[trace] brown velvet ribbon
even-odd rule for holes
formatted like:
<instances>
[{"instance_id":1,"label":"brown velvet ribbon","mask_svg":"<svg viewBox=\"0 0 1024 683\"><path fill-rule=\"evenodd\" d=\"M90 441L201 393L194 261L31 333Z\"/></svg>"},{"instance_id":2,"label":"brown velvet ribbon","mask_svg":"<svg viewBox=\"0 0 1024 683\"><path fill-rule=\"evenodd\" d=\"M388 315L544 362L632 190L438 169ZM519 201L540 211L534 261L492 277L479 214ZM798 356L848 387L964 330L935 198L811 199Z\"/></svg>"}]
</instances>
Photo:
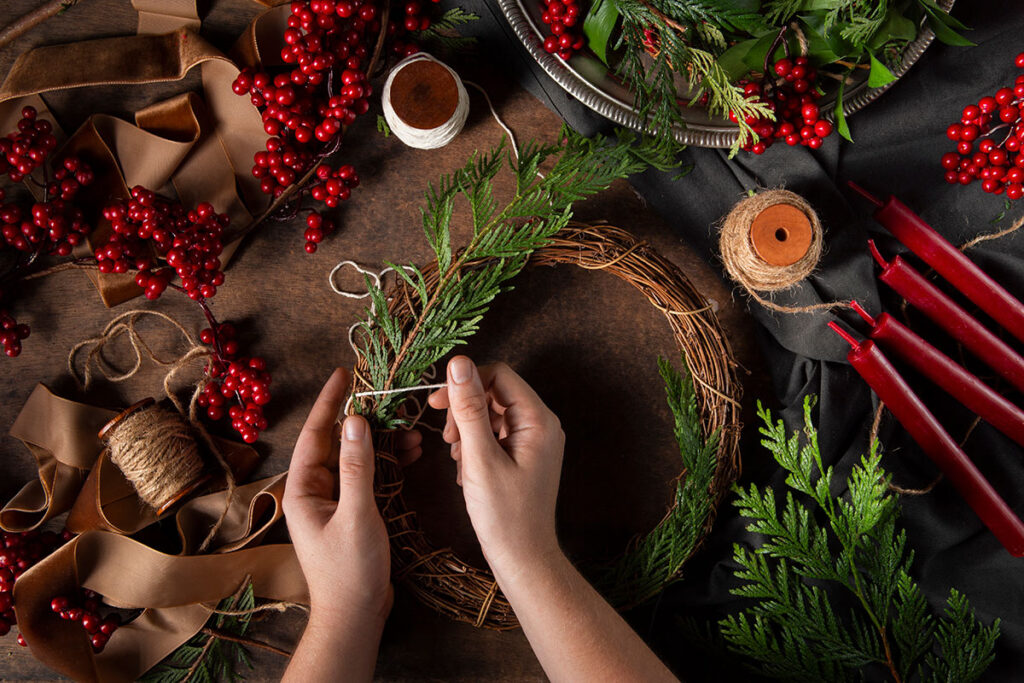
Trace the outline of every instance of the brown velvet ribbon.
<instances>
[{"instance_id":1,"label":"brown velvet ribbon","mask_svg":"<svg viewBox=\"0 0 1024 683\"><path fill-rule=\"evenodd\" d=\"M291 602L308 602L304 580L290 545L259 545L268 530L281 518L285 473L237 487L222 525L212 541L209 555L194 554L224 509L227 493L220 491L189 500L174 515L182 552L177 555L166 555L126 536L156 522L156 513L141 502L117 468L110 462L96 433L117 412L63 399L39 384L18 417L10 432L25 442L39 464L39 478L25 486L0 513L4 528L15 530L34 528L71 507L67 527L80 535L20 577L16 583L16 608L19 626L34 655L50 667L77 680L115 681L133 680L176 649L202 627L210 616L210 606L235 592L249 575L258 597ZM49 611L49 602L55 595L76 595L80 586L99 592L110 605L144 609L142 615L118 631L102 654L94 656L84 631ZM246 445L216 440L238 479L249 475L257 462L257 453Z\"/></svg>"},{"instance_id":2,"label":"brown velvet ribbon","mask_svg":"<svg viewBox=\"0 0 1024 683\"><path fill-rule=\"evenodd\" d=\"M38 463L38 478L28 483L0 511L0 527L11 532L37 528L53 517L71 510L66 525L74 534L99 528L130 535L157 520L156 512L142 502L119 469L111 463L96 432L118 412L60 398L41 384L35 388L10 430L11 435L23 441ZM238 481L245 481L258 464L260 455L248 445L214 437L215 442ZM266 508L265 500L254 513L261 517ZM236 491L236 498L243 501L243 494Z\"/></svg>"}]
</instances>

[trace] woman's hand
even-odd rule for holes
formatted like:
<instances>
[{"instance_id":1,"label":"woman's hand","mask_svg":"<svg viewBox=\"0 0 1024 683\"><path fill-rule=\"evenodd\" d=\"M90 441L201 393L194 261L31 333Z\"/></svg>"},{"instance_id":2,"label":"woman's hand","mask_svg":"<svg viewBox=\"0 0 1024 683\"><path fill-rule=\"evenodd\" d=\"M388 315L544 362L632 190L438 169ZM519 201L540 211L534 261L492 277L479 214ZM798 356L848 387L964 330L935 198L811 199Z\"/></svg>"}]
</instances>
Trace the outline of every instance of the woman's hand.
<instances>
[{"instance_id":1,"label":"woman's hand","mask_svg":"<svg viewBox=\"0 0 1024 683\"><path fill-rule=\"evenodd\" d=\"M382 624L390 609L393 597L390 582L390 557L386 530L375 503L373 492L374 454L369 426L364 418L357 416L347 417L341 430L339 451L336 424L339 411L350 387L350 374L339 368L332 375L320 393L295 444L283 501L288 528L309 588L313 620L334 613L357 613Z\"/></svg>"},{"instance_id":2,"label":"woman's hand","mask_svg":"<svg viewBox=\"0 0 1024 683\"><path fill-rule=\"evenodd\" d=\"M555 510L565 438L558 420L527 383L506 365L500 364L477 368L467 357L460 356L451 360L448 367L448 387L433 393L428 400L433 408L449 410L443 437L451 445L451 454L458 464L458 481L462 485L469 515L488 563L499 576L523 565L560 552L555 533Z\"/></svg>"}]
</instances>

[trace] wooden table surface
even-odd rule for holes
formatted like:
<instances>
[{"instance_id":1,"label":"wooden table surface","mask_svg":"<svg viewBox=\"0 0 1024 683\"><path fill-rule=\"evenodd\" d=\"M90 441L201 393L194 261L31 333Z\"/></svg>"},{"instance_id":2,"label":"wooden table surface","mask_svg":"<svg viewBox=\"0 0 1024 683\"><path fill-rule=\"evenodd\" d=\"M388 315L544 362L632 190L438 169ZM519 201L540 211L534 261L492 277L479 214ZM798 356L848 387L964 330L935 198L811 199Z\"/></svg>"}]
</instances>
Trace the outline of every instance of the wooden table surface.
<instances>
[{"instance_id":1,"label":"wooden table surface","mask_svg":"<svg viewBox=\"0 0 1024 683\"><path fill-rule=\"evenodd\" d=\"M566 547L575 557L613 557L631 537L656 523L670 500L670 482L679 469L655 358L676 354L665 319L631 288L609 275L565 267L527 271L516 281L516 290L498 300L467 352L480 361L503 360L519 370L563 419L568 441L559 508L559 530ZM364 302L338 297L326 284L331 266L346 258L375 267L383 261L424 263L432 255L421 231L418 211L426 184L462 165L471 152L496 145L502 134L476 94L466 129L449 147L434 151L415 151L374 131L374 110L353 127L338 158L355 164L363 182L338 214L342 229L312 256L305 254L298 224L266 224L250 236L234 258L212 306L219 319L237 324L245 347L267 359L273 376L273 401L266 410L271 424L257 446L264 460L256 477L286 470L292 444L319 387L335 366L352 364L353 354L346 342L346 328L363 314ZM84 273L71 270L36 281L14 311L33 331L20 358L0 360L0 431L5 433L35 385L41 381L65 396L114 407L160 392L160 372L150 367L125 385L101 385L87 395L78 392L64 370L68 351L75 342L98 333L116 313L134 307L164 311L196 331L204 325L198 306L171 291L157 302L135 300L113 310L105 308ZM400 589L381 650L377 673L381 680L538 680L544 676L521 632L496 633L449 621L422 607ZM653 215L625 181L577 207L578 219L608 221L631 230L680 266L715 305L743 366L756 367L751 324L718 276L683 244L680 234L688 227L686 215L671 227ZM409 470L407 499L437 543L480 558L450 462L437 438L430 438L423 459ZM0 72L6 73L16 56L31 46L134 33L136 16L128 0L85 0L0 51ZM176 83L131 88L112 86L55 94L46 98L65 130L72 131L90 114L101 112L124 116L145 105L200 86L195 76ZM469 59L460 71L485 85L502 116L520 139L554 139L561 124L557 117L481 59ZM206 10L202 33L225 49L262 8L246 0L215 0ZM21 443L5 434L0 440L0 500L6 500L36 473L28 452ZM15 643L14 633L0 640L0 679L48 679L55 676ZM253 636L291 649L302 630L302 616L285 614L257 623ZM271 653L256 652L252 679L278 679L287 662ZM0 25L28 11L41 0L7 0L0 9ZM358 278L342 277L342 284L358 288Z\"/></svg>"}]
</instances>

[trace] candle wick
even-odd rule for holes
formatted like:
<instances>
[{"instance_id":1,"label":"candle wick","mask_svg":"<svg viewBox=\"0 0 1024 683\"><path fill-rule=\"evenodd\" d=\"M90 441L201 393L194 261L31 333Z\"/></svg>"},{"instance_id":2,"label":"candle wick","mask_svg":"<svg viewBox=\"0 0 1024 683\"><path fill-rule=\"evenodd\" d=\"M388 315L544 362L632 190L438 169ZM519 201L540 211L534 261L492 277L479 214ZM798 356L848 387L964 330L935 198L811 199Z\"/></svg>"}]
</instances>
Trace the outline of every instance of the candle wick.
<instances>
[{"instance_id":1,"label":"candle wick","mask_svg":"<svg viewBox=\"0 0 1024 683\"><path fill-rule=\"evenodd\" d=\"M854 311L867 323L872 327L876 326L876 321L856 300L852 300L850 304Z\"/></svg>"},{"instance_id":2,"label":"candle wick","mask_svg":"<svg viewBox=\"0 0 1024 683\"><path fill-rule=\"evenodd\" d=\"M860 342L844 329L838 325L835 321L829 321L828 326L852 346L850 347L856 348L860 346Z\"/></svg>"},{"instance_id":3,"label":"candle wick","mask_svg":"<svg viewBox=\"0 0 1024 683\"><path fill-rule=\"evenodd\" d=\"M878 208L882 208L884 206L883 202L853 181L848 181L848 186L863 197L873 204Z\"/></svg>"},{"instance_id":4,"label":"candle wick","mask_svg":"<svg viewBox=\"0 0 1024 683\"><path fill-rule=\"evenodd\" d=\"M874 241L875 240L868 240L869 249L873 256L876 261L883 269L888 268L889 264L885 260L878 249Z\"/></svg>"}]
</instances>

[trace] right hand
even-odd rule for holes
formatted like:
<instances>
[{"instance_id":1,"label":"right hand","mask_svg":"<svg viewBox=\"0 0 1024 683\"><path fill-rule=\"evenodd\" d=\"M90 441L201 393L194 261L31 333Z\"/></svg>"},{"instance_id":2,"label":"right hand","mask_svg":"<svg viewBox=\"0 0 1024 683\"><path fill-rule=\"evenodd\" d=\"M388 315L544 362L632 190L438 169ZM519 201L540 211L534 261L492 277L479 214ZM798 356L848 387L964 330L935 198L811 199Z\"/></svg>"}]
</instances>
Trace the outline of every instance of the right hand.
<instances>
[{"instance_id":1,"label":"right hand","mask_svg":"<svg viewBox=\"0 0 1024 683\"><path fill-rule=\"evenodd\" d=\"M451 456L457 463L457 481L462 486L469 515L487 561L496 574L508 574L527 562L536 562L553 553L560 553L555 532L555 510L565 438L558 419L526 382L506 365L498 364L477 368L470 359L458 355L448 365L448 386L432 394L428 400L432 407L449 411L443 437L451 446Z\"/></svg>"}]
</instances>

